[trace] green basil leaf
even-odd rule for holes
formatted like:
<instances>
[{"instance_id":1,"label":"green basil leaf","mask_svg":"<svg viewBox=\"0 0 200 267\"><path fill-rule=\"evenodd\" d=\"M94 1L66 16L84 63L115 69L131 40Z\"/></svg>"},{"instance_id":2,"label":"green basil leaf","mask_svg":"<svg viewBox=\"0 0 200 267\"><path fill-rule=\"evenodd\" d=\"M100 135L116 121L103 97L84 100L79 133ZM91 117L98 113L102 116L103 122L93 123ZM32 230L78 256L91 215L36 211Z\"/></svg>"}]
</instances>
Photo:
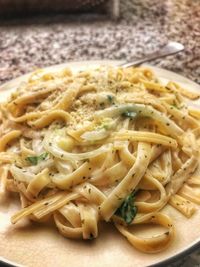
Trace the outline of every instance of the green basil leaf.
<instances>
[{"instance_id":1,"label":"green basil leaf","mask_svg":"<svg viewBox=\"0 0 200 267\"><path fill-rule=\"evenodd\" d=\"M135 192L134 190L131 194L126 197L121 205L117 210L115 213L117 215L121 217L127 224L131 224L131 223L136 215L137 213L137 208L134 204L135 196Z\"/></svg>"},{"instance_id":2,"label":"green basil leaf","mask_svg":"<svg viewBox=\"0 0 200 267\"><path fill-rule=\"evenodd\" d=\"M28 161L29 161L29 163L33 164L31 165L36 165L40 162L46 159L48 155L48 153L46 152L38 156L30 156L25 159Z\"/></svg>"}]
</instances>

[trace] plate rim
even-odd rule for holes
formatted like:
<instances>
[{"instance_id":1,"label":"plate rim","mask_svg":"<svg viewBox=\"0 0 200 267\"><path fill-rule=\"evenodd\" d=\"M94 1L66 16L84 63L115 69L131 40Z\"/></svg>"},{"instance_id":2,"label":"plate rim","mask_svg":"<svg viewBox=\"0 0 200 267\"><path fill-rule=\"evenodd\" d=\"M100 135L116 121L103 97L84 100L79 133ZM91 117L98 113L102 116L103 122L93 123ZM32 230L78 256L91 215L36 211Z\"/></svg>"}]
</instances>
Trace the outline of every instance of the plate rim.
<instances>
[{"instance_id":1,"label":"plate rim","mask_svg":"<svg viewBox=\"0 0 200 267\"><path fill-rule=\"evenodd\" d=\"M81 64L85 66L89 63L92 65L112 65L116 66L123 63L125 61L119 60L84 60L82 61L69 61L66 63L52 65L40 68L38 68L46 71L50 71L55 68L61 69L65 67L72 67L77 65L81 65ZM159 262L154 264L148 265L148 267L159 267L157 266L163 267L167 265L165 264L169 264L173 263L181 258L181 256L184 257L195 251L198 248L200 248L200 237L199 235L199 239L190 244L178 253L170 257ZM160 71L164 71L164 72L172 75L175 76L180 79L191 84L191 83L195 86L195 90L200 90L200 86L199 84L180 74L167 69L161 68L153 65L147 64L143 64L140 66L144 66L149 67L158 72ZM27 73L1 84L0 87L0 93L7 90L11 90L12 86L13 83L22 81L27 78L30 74L34 72L35 71L32 71ZM6 266L14 267L25 266L17 263L18 262L11 261L1 256L0 257L0 265L3 264Z\"/></svg>"}]
</instances>

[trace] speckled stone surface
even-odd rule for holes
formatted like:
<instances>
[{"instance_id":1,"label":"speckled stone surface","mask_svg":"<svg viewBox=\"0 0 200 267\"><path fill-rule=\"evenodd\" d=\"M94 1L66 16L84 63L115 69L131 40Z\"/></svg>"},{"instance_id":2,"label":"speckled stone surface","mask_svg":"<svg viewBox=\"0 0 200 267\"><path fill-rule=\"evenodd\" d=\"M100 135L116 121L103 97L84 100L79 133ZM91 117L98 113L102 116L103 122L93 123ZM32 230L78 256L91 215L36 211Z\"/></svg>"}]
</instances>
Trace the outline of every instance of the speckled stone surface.
<instances>
[{"instance_id":1,"label":"speckled stone surface","mask_svg":"<svg viewBox=\"0 0 200 267\"><path fill-rule=\"evenodd\" d=\"M90 17L84 15L71 19L66 16L58 16L55 18L34 18L33 22L15 21L11 22L5 21L0 21L0 84L8 80L37 68L70 61L105 59L114 59L131 60L139 58L150 52L154 51L169 40L174 40L183 43L186 47L185 51L175 56L171 56L164 59L155 61L153 64L179 73L199 83L200 83L200 0L167 0L163 1L157 0L121 0L120 8L121 10L121 18L116 22L94 16ZM191 267L200 266L200 249L185 258L169 266Z\"/></svg>"},{"instance_id":2,"label":"speckled stone surface","mask_svg":"<svg viewBox=\"0 0 200 267\"><path fill-rule=\"evenodd\" d=\"M121 17L118 22L113 22L108 19L92 18L84 16L71 20L68 16L63 16L55 18L35 18L32 24L30 19L25 26L24 21L20 22L16 22L0 21L0 82L11 79L36 68L65 62L69 60L120 59L131 60L140 57L149 52L154 51L160 46L170 40L174 40L182 42L186 48L184 53L161 60L157 60L154 64L177 72L200 83L200 4L199 0L167 0L163 1L157 0L121 0Z\"/></svg>"}]
</instances>

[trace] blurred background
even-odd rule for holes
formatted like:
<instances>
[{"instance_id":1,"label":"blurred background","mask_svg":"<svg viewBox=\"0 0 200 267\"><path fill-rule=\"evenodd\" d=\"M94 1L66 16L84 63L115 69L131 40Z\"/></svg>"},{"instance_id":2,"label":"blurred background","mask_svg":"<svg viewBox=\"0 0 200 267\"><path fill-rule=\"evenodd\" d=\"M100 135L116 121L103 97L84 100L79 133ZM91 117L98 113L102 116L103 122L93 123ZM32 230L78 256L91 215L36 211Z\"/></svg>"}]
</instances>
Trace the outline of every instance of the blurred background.
<instances>
[{"instance_id":1,"label":"blurred background","mask_svg":"<svg viewBox=\"0 0 200 267\"><path fill-rule=\"evenodd\" d=\"M47 0L0 0L0 83L22 74L33 70L38 67L43 67L64 62L71 61L106 59L112 59L131 60L139 58L146 54L155 50L170 40L179 41L185 45L186 50L178 55L155 61L154 64L174 71L184 75L195 81L200 82L200 2L197 0L167 0L163 1L157 0L59 0L55 1Z\"/></svg>"},{"instance_id":2,"label":"blurred background","mask_svg":"<svg viewBox=\"0 0 200 267\"><path fill-rule=\"evenodd\" d=\"M200 83L200 2L197 0L167 0L165 1L155 0L62 0L53 1L49 0L0 0L0 83L40 67L71 61L105 59L115 59L130 60L142 57L144 55L155 50L170 40L182 42L186 47L185 52L179 54L162 60L157 60L154 64L180 73Z\"/></svg>"},{"instance_id":3,"label":"blurred background","mask_svg":"<svg viewBox=\"0 0 200 267\"><path fill-rule=\"evenodd\" d=\"M107 59L113 59L129 61L142 57L146 54L154 51L171 40L180 42L185 45L185 51L177 55L154 61L153 64L179 73L199 83L200 83L200 0L167 0L163 1L157 0L53 0L0 0L0 85L4 82L40 67L72 61ZM200 252L197 251L185 259L183 259L171 266L199 266L200 258Z\"/></svg>"}]
</instances>

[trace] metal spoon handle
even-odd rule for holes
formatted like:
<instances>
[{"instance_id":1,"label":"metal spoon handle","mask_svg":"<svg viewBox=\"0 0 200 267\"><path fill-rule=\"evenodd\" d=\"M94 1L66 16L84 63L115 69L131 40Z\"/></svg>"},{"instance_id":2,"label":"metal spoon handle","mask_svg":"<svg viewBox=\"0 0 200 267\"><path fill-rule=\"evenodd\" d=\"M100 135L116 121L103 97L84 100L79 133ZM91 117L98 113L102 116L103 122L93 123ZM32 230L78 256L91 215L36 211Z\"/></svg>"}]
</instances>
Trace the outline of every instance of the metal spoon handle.
<instances>
[{"instance_id":1,"label":"metal spoon handle","mask_svg":"<svg viewBox=\"0 0 200 267\"><path fill-rule=\"evenodd\" d=\"M159 58L165 57L170 55L175 54L183 50L184 50L184 46L180 43L176 42L170 42L164 46L159 50L153 53L147 55L143 58L138 60L136 60L132 62L124 63L123 63L119 65L125 68L133 66L137 66L145 62Z\"/></svg>"}]
</instances>

